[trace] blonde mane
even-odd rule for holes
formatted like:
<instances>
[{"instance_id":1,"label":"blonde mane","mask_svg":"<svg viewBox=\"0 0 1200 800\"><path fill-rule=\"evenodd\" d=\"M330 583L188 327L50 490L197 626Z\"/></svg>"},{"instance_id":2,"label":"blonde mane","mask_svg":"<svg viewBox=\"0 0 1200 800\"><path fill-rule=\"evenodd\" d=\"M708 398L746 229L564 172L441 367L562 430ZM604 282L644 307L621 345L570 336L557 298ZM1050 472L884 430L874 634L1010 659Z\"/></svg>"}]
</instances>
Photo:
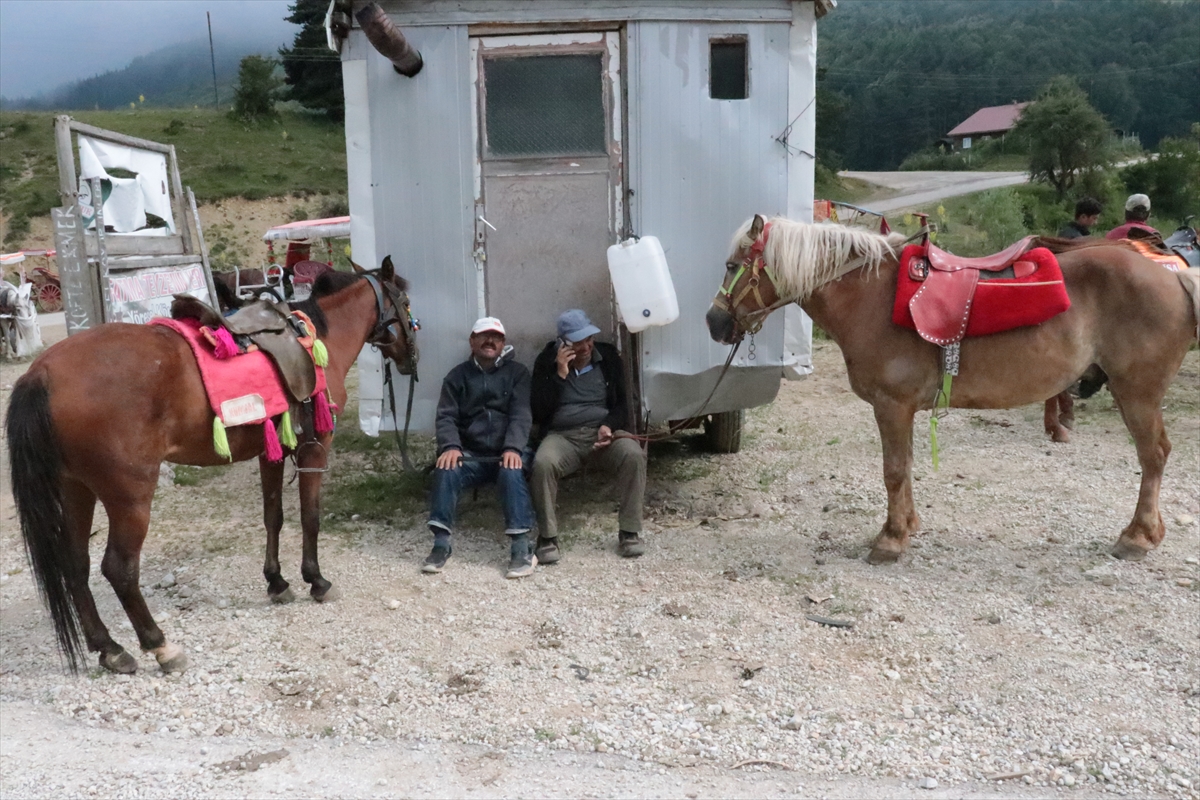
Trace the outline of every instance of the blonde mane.
<instances>
[{"instance_id":1,"label":"blonde mane","mask_svg":"<svg viewBox=\"0 0 1200 800\"><path fill-rule=\"evenodd\" d=\"M774 217L769 220L770 226L764 252L764 263L771 274L781 300L803 302L819 287L839 276L841 268L853 259L865 257L864 269L874 272L885 259L898 254L898 247L904 240L903 235L894 233L885 236L860 229L827 223L814 224L797 222L783 217ZM753 219L740 226L733 239L732 252L748 247L753 243L748 236Z\"/></svg>"}]
</instances>

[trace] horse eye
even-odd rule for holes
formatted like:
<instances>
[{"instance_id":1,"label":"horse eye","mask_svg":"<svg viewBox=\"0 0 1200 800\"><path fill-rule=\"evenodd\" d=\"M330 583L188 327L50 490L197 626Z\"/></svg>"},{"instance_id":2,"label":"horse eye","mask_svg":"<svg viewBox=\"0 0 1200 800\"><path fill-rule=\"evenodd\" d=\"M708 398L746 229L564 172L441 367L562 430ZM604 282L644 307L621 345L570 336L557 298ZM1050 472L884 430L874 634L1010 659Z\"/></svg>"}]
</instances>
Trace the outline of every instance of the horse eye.
<instances>
[{"instance_id":1,"label":"horse eye","mask_svg":"<svg viewBox=\"0 0 1200 800\"><path fill-rule=\"evenodd\" d=\"M737 269L737 264L731 261L726 263L726 267L727 271L731 271Z\"/></svg>"}]
</instances>

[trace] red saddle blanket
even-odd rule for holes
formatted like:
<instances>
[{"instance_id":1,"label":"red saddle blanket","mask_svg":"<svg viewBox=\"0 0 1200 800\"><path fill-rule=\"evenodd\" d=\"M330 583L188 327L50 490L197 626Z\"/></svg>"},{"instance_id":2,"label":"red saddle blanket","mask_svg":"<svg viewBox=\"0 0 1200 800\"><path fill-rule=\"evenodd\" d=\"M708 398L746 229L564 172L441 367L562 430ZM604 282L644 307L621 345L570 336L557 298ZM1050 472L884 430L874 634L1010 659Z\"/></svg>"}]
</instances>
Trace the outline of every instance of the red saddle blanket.
<instances>
[{"instance_id":1,"label":"red saddle blanket","mask_svg":"<svg viewBox=\"0 0 1200 800\"><path fill-rule=\"evenodd\" d=\"M982 272L971 296L950 302L965 319L945 320L939 333L946 338L935 343L947 344L964 337L989 335L1024 326L1039 324L1068 309L1070 304L1060 268L1054 255L1047 248L1035 248L1021 254L1013 266L1012 277L1000 277L1001 272ZM925 248L921 245L908 245L901 254L892 319L895 324L920 332L924 338L934 341L916 322L909 304L927 282L915 278L910 269L913 258L925 258Z\"/></svg>"},{"instance_id":2,"label":"red saddle blanket","mask_svg":"<svg viewBox=\"0 0 1200 800\"><path fill-rule=\"evenodd\" d=\"M275 366L268 356L259 350L220 360L214 356L212 347L200 331L200 322L191 318L178 319L154 318L147 324L168 327L183 337L188 343L195 357L214 414L227 426L233 426L258 423L281 414L289 409L288 394ZM325 369L316 366L316 388L314 394L325 392L326 387Z\"/></svg>"}]
</instances>

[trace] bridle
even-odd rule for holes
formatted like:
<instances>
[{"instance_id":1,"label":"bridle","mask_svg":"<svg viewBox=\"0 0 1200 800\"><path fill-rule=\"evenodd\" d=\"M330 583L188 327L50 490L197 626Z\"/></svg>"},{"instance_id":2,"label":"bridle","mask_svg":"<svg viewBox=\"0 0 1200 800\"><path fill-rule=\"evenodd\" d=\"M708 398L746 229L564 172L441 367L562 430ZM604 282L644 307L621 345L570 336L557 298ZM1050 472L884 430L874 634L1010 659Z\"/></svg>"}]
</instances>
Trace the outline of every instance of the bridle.
<instances>
[{"instance_id":1,"label":"bridle","mask_svg":"<svg viewBox=\"0 0 1200 800\"><path fill-rule=\"evenodd\" d=\"M410 300L406 291L395 288L392 284L382 281L374 274L366 274L365 278L375 294L377 318L375 325L365 342L383 349L397 343L399 336L393 326L404 325L408 331L406 336L408 357L405 367L410 374L415 374L418 357L415 333L421 329L419 323L412 314ZM384 299L385 295L390 302L390 306L385 306ZM404 314L403 321L401 317L401 308Z\"/></svg>"},{"instance_id":2,"label":"bridle","mask_svg":"<svg viewBox=\"0 0 1200 800\"><path fill-rule=\"evenodd\" d=\"M767 222L763 229L761 235L755 240L746 256L734 271L732 261L727 267L733 276L726 279L714 300L713 305L729 314L734 321L739 341L748 333L752 336L760 331L766 319L773 311L790 304L791 300L778 299L768 306L762 296L760 285L764 277L775 288L776 284L770 269L765 265L764 252L771 223ZM736 310L751 293L759 307L747 313L744 318L739 320ZM734 292L746 274L745 285L735 296Z\"/></svg>"}]
</instances>

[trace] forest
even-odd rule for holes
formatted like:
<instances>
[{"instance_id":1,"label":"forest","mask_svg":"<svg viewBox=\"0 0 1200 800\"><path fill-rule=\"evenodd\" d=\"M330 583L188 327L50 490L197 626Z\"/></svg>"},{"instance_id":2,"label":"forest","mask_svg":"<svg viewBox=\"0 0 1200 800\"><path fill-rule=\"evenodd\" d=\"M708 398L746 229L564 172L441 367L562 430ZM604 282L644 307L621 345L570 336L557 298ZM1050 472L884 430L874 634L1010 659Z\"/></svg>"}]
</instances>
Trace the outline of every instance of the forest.
<instances>
[{"instance_id":1,"label":"forest","mask_svg":"<svg viewBox=\"0 0 1200 800\"><path fill-rule=\"evenodd\" d=\"M1190 125L1200 120L1200 2L1191 0L898 0L844 0L818 24L818 156L829 169L889 170L897 168L907 155L929 147L980 107L1032 100L1053 76L1074 76L1116 131L1139 137L1142 146L1153 150L1164 136L1187 137Z\"/></svg>"}]
</instances>

